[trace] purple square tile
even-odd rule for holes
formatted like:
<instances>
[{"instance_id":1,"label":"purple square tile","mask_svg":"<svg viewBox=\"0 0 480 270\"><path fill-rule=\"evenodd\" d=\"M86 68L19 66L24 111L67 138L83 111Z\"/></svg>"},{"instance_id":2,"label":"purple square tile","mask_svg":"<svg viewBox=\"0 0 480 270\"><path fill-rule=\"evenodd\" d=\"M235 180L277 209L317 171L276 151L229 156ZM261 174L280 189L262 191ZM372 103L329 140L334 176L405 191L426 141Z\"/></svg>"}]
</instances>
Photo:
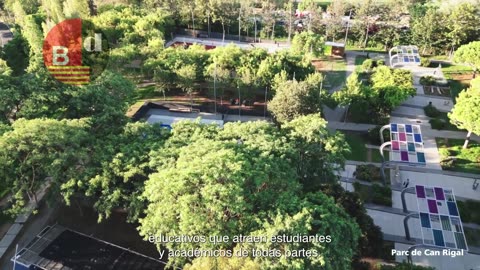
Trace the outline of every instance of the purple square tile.
<instances>
[{"instance_id":1,"label":"purple square tile","mask_svg":"<svg viewBox=\"0 0 480 270\"><path fill-rule=\"evenodd\" d=\"M445 200L444 191L443 193L443 188L434 187L436 188L434 188L436 197L437 200Z\"/></svg>"},{"instance_id":2,"label":"purple square tile","mask_svg":"<svg viewBox=\"0 0 480 270\"><path fill-rule=\"evenodd\" d=\"M401 151L401 161L409 161L408 156L408 152L406 151Z\"/></svg>"},{"instance_id":3,"label":"purple square tile","mask_svg":"<svg viewBox=\"0 0 480 270\"><path fill-rule=\"evenodd\" d=\"M417 185L416 188L416 193L418 198L423 198L427 197L425 195L425 191L424 186Z\"/></svg>"},{"instance_id":4,"label":"purple square tile","mask_svg":"<svg viewBox=\"0 0 480 270\"><path fill-rule=\"evenodd\" d=\"M429 210L430 213L434 213L437 214L438 212L437 203L436 205L436 200L430 200L429 198L428 202L428 206Z\"/></svg>"}]
</instances>

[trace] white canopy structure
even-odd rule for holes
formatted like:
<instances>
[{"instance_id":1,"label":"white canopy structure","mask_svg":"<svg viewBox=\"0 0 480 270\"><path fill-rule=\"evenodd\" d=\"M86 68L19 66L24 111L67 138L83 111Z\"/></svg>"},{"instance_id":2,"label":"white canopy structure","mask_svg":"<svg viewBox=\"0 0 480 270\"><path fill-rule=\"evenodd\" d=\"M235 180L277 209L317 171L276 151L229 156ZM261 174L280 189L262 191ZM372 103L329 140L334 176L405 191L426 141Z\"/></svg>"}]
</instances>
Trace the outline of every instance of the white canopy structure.
<instances>
[{"instance_id":1,"label":"white canopy structure","mask_svg":"<svg viewBox=\"0 0 480 270\"><path fill-rule=\"evenodd\" d=\"M210 119L202 117L195 118L186 116L170 115L151 115L147 120L148 124L160 123L162 127L163 126L168 128L172 128L172 124L173 124L180 121L196 121L198 118L200 123L209 124L216 124L221 127L223 127L224 122L223 120L215 119Z\"/></svg>"},{"instance_id":2,"label":"white canopy structure","mask_svg":"<svg viewBox=\"0 0 480 270\"><path fill-rule=\"evenodd\" d=\"M394 67L398 65L420 66L421 62L420 61L420 57L419 53L418 48L417 46L409 45L400 45L402 46L397 46L392 48L389 52L389 56L390 64L391 67Z\"/></svg>"}]
</instances>

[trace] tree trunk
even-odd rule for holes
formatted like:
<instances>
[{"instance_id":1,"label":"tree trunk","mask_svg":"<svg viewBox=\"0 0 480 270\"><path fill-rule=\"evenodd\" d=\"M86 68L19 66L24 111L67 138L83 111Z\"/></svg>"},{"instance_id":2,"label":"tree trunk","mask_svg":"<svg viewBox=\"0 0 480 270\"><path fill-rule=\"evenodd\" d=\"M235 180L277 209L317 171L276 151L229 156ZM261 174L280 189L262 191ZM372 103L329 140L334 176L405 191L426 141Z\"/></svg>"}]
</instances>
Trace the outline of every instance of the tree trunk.
<instances>
[{"instance_id":1,"label":"tree trunk","mask_svg":"<svg viewBox=\"0 0 480 270\"><path fill-rule=\"evenodd\" d=\"M369 25L367 21L366 32L366 34L364 44L364 50L362 51L365 51L365 49L367 46L369 34Z\"/></svg>"},{"instance_id":2,"label":"tree trunk","mask_svg":"<svg viewBox=\"0 0 480 270\"><path fill-rule=\"evenodd\" d=\"M191 113L193 110L193 94L192 96L193 92L192 94L193 91L191 91L190 94L191 108Z\"/></svg>"},{"instance_id":3,"label":"tree trunk","mask_svg":"<svg viewBox=\"0 0 480 270\"><path fill-rule=\"evenodd\" d=\"M469 146L468 145L470 138L472 132L470 131L468 131L466 139L463 146L463 149L465 149Z\"/></svg>"},{"instance_id":4,"label":"tree trunk","mask_svg":"<svg viewBox=\"0 0 480 270\"><path fill-rule=\"evenodd\" d=\"M290 9L292 9L289 5L289 22L288 37L288 41L290 44L291 40L291 36L292 22L292 10Z\"/></svg>"},{"instance_id":5,"label":"tree trunk","mask_svg":"<svg viewBox=\"0 0 480 270\"><path fill-rule=\"evenodd\" d=\"M192 27L194 35L195 35L195 26L194 13L192 9L191 13L192 19Z\"/></svg>"},{"instance_id":6,"label":"tree trunk","mask_svg":"<svg viewBox=\"0 0 480 270\"><path fill-rule=\"evenodd\" d=\"M225 40L225 25L222 19L222 27L223 33L222 42L226 41Z\"/></svg>"},{"instance_id":7,"label":"tree trunk","mask_svg":"<svg viewBox=\"0 0 480 270\"><path fill-rule=\"evenodd\" d=\"M208 27L207 26L208 30L208 37L210 37L210 31L211 33L210 26L210 12L208 13L208 17L207 21Z\"/></svg>"},{"instance_id":8,"label":"tree trunk","mask_svg":"<svg viewBox=\"0 0 480 270\"><path fill-rule=\"evenodd\" d=\"M273 23L272 32L271 39L274 40L275 34L275 19Z\"/></svg>"},{"instance_id":9,"label":"tree trunk","mask_svg":"<svg viewBox=\"0 0 480 270\"><path fill-rule=\"evenodd\" d=\"M81 217L85 216L84 215L83 209L82 208L78 200L79 199L75 199L75 202L77 206Z\"/></svg>"}]
</instances>

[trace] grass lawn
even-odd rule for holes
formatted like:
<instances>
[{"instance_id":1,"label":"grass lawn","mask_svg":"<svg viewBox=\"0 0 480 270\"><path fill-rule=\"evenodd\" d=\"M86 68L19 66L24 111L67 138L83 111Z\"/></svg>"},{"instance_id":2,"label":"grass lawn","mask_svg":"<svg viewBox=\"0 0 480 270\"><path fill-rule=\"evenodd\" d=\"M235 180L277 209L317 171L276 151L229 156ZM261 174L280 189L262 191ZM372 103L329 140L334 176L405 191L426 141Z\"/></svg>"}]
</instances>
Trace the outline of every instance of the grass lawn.
<instances>
[{"instance_id":1,"label":"grass lawn","mask_svg":"<svg viewBox=\"0 0 480 270\"><path fill-rule=\"evenodd\" d=\"M480 245L480 230L473 229L469 228L464 228L465 238L466 236L467 245L475 246L479 247Z\"/></svg>"},{"instance_id":2,"label":"grass lawn","mask_svg":"<svg viewBox=\"0 0 480 270\"><path fill-rule=\"evenodd\" d=\"M344 84L346 80L346 61L342 58L337 58L327 57L329 58L315 60L311 62L315 66L316 70L321 72L325 76L325 81L324 88L329 90L340 86Z\"/></svg>"},{"instance_id":3,"label":"grass lawn","mask_svg":"<svg viewBox=\"0 0 480 270\"><path fill-rule=\"evenodd\" d=\"M442 71L444 74L453 73L470 73L473 71L471 67L462 65L458 65L452 64L442 63Z\"/></svg>"},{"instance_id":4,"label":"grass lawn","mask_svg":"<svg viewBox=\"0 0 480 270\"><path fill-rule=\"evenodd\" d=\"M475 223L480 225L480 211L477 210L480 208L480 201L470 200L466 200L468 201L457 201L457 203L462 221L466 223Z\"/></svg>"},{"instance_id":5,"label":"grass lawn","mask_svg":"<svg viewBox=\"0 0 480 270\"><path fill-rule=\"evenodd\" d=\"M367 134L358 132L346 131L342 131L348 144L349 144L351 148L351 152L346 156L347 160L361 161L376 162L380 163L382 160L380 153L377 149L370 149L365 146L368 142ZM385 153L385 157L388 161L388 153Z\"/></svg>"},{"instance_id":6,"label":"grass lawn","mask_svg":"<svg viewBox=\"0 0 480 270\"><path fill-rule=\"evenodd\" d=\"M163 96L161 92L155 91L155 86L151 85L152 86L141 87L137 87L135 91L134 92L134 99L137 100L141 100L155 98L163 98Z\"/></svg>"},{"instance_id":7,"label":"grass lawn","mask_svg":"<svg viewBox=\"0 0 480 270\"><path fill-rule=\"evenodd\" d=\"M471 140L469 144L467 149L462 149L464 141L463 139L452 139L436 138L436 142L442 159L446 159L449 155L457 159L454 162L448 166L442 163L442 168L448 170L469 173L480 174L480 143Z\"/></svg>"},{"instance_id":8,"label":"grass lawn","mask_svg":"<svg viewBox=\"0 0 480 270\"><path fill-rule=\"evenodd\" d=\"M355 55L355 65L358 66L362 65L365 60L368 59L366 56L361 55L357 55L356 57Z\"/></svg>"},{"instance_id":9,"label":"grass lawn","mask_svg":"<svg viewBox=\"0 0 480 270\"><path fill-rule=\"evenodd\" d=\"M455 100L459 93L464 89L469 88L469 83L472 77L472 68L468 66L458 65L442 64L442 71L446 79L448 79L449 83L451 96Z\"/></svg>"},{"instance_id":10,"label":"grass lawn","mask_svg":"<svg viewBox=\"0 0 480 270\"><path fill-rule=\"evenodd\" d=\"M451 123L447 112L439 112L439 116L438 116L434 118L429 121L430 124L433 129L442 130L461 131L465 131L459 129L454 125Z\"/></svg>"}]
</instances>

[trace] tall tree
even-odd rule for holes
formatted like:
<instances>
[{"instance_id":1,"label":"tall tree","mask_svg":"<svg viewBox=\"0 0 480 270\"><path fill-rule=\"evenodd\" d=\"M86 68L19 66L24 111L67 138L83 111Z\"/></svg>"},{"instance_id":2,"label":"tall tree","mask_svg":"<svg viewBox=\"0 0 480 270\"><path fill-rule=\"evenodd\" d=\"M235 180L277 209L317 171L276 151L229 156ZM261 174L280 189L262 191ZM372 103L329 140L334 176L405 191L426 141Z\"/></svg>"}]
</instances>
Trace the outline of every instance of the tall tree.
<instances>
[{"instance_id":1,"label":"tall tree","mask_svg":"<svg viewBox=\"0 0 480 270\"><path fill-rule=\"evenodd\" d=\"M344 32L344 23L342 19L347 11L347 3L343 0L333 0L327 8L326 13L327 14L325 30L326 34L325 36L326 40L331 40L335 41L335 39L339 37L339 34Z\"/></svg>"},{"instance_id":2,"label":"tall tree","mask_svg":"<svg viewBox=\"0 0 480 270\"><path fill-rule=\"evenodd\" d=\"M297 173L305 191L309 192L318 190L322 184L335 182L336 176L335 172L343 168L345 163L345 156L350 150L343 137L340 133L333 134L328 131L327 126L327 122L318 114L311 114L298 117L289 122L285 123L282 128L289 133L287 135L294 144L296 151L296 155Z\"/></svg>"},{"instance_id":3,"label":"tall tree","mask_svg":"<svg viewBox=\"0 0 480 270\"><path fill-rule=\"evenodd\" d=\"M12 193L13 205L10 213L18 213L24 210L28 200L38 203L37 194L41 185L50 185L50 192L59 192L60 186L67 181L74 181L79 178L89 159L88 146L91 139L88 134L88 123L83 120L61 120L43 119L27 120L21 119L12 124L12 130L3 134L0 138L0 177Z\"/></svg>"},{"instance_id":4,"label":"tall tree","mask_svg":"<svg viewBox=\"0 0 480 270\"><path fill-rule=\"evenodd\" d=\"M287 80L277 85L273 99L269 103L268 110L271 111L276 120L281 123L289 121L299 116L314 113L321 112L320 93L320 85L315 85L311 84L306 81Z\"/></svg>"},{"instance_id":5,"label":"tall tree","mask_svg":"<svg viewBox=\"0 0 480 270\"><path fill-rule=\"evenodd\" d=\"M213 19L219 22L222 26L222 30L223 34L222 38L223 42L225 40L226 28L230 26L234 21L238 21L239 15L238 11L239 11L239 1L217 0L209 0L210 4L213 14Z\"/></svg>"},{"instance_id":6,"label":"tall tree","mask_svg":"<svg viewBox=\"0 0 480 270\"><path fill-rule=\"evenodd\" d=\"M308 55L312 57L318 57L323 54L324 46L324 40L322 36L314 33L310 31L304 31L294 36L291 49L295 52L302 55Z\"/></svg>"},{"instance_id":7,"label":"tall tree","mask_svg":"<svg viewBox=\"0 0 480 270\"><path fill-rule=\"evenodd\" d=\"M133 84L122 76L110 71L106 71L92 83L75 92L75 94L68 101L69 106L65 113L65 117L72 118L78 118L89 117L91 120L92 128L96 135L114 133L122 130L124 125L128 120L125 114L131 101L134 89Z\"/></svg>"},{"instance_id":8,"label":"tall tree","mask_svg":"<svg viewBox=\"0 0 480 270\"><path fill-rule=\"evenodd\" d=\"M457 98L455 105L451 112L448 115L452 124L456 125L458 128L465 129L468 131L466 139L463 148L467 148L470 138L472 133L480 135L480 127L479 123L480 115L480 87L471 87L467 89L462 91ZM478 86L479 84L478 82L480 79L477 78L473 84L473 85Z\"/></svg>"},{"instance_id":9,"label":"tall tree","mask_svg":"<svg viewBox=\"0 0 480 270\"><path fill-rule=\"evenodd\" d=\"M473 74L473 78L475 78L477 73L480 68L480 41L476 41L470 43L466 45L461 46L455 53L454 57L454 61L458 63L462 63L471 66L474 72Z\"/></svg>"},{"instance_id":10,"label":"tall tree","mask_svg":"<svg viewBox=\"0 0 480 270\"><path fill-rule=\"evenodd\" d=\"M193 64L189 64L191 65L186 65L180 68L175 72L178 79L178 84L181 89L187 94L189 95L191 104L191 107L193 107L193 98L192 93L193 95L195 81L197 72L197 66Z\"/></svg>"},{"instance_id":11,"label":"tall tree","mask_svg":"<svg viewBox=\"0 0 480 270\"><path fill-rule=\"evenodd\" d=\"M294 164L300 161L297 156L295 143L305 140L313 144L321 142L323 134L316 129L317 125L293 125L302 128L282 129L268 123L259 121L246 123L228 123L222 128L194 123L180 123L174 126L172 135L166 143L167 148L152 154L159 156L150 164L158 164L158 173L151 175L146 185L144 195L148 205L145 218L141 219L140 233L145 236L202 235L257 235L271 236L280 234L329 235L335 243L265 243L253 246L231 243L177 243L160 241L159 249L179 250L177 249L230 250L241 247L248 248L279 248L282 253L282 258L263 257L251 258L256 264L247 259L236 262L254 267L260 263L262 269L286 268L291 269L344 269L349 264L356 249L359 233L358 228L351 218L330 199L320 193L303 195ZM303 248L317 252L317 257L285 257L283 251ZM193 265L214 263L229 264L222 259L212 260L194 260ZM181 265L186 258L172 257L168 259L171 265ZM342 235L349 241L334 241ZM175 203L176 207L163 207Z\"/></svg>"},{"instance_id":12,"label":"tall tree","mask_svg":"<svg viewBox=\"0 0 480 270\"><path fill-rule=\"evenodd\" d=\"M466 2L455 6L454 10L451 13L448 17L447 23L447 27L448 31L447 35L451 41L452 53L461 45L478 39L478 22L480 18L478 14L478 8L476 5Z\"/></svg>"},{"instance_id":13,"label":"tall tree","mask_svg":"<svg viewBox=\"0 0 480 270\"><path fill-rule=\"evenodd\" d=\"M444 14L439 12L435 7L429 7L423 16L417 16L413 18L411 28L412 36L414 43L418 45L422 50L423 54L434 49L439 49L446 45L447 39L445 32L446 19Z\"/></svg>"},{"instance_id":14,"label":"tall tree","mask_svg":"<svg viewBox=\"0 0 480 270\"><path fill-rule=\"evenodd\" d=\"M97 141L92 152L96 153L92 158L91 173L84 173L91 176L91 178L81 179L84 181L69 181L62 186L62 192L67 200L78 190L84 191L86 195L94 198L95 202L94 206L99 213L99 221L110 216L113 210L120 208L128 211L128 221L136 222L139 216L145 208L145 204L141 196L143 192L148 175L155 170L149 166L151 151L156 151L162 147L171 132L157 125L153 125L146 123L128 123L121 133L108 136L108 137Z\"/></svg>"},{"instance_id":15,"label":"tall tree","mask_svg":"<svg viewBox=\"0 0 480 270\"><path fill-rule=\"evenodd\" d=\"M90 15L90 8L88 2L88 0L65 0L63 3L63 8L65 17L68 18L79 18L86 19L91 16Z\"/></svg>"}]
</instances>

